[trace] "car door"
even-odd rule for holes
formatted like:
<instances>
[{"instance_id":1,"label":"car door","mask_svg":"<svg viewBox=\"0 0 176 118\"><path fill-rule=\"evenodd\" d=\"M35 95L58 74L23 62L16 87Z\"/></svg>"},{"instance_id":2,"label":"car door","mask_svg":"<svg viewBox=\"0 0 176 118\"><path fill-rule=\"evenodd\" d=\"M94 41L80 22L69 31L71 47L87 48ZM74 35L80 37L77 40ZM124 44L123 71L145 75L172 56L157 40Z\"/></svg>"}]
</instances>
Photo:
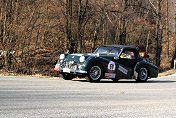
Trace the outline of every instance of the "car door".
<instances>
[{"instance_id":1,"label":"car door","mask_svg":"<svg viewBox=\"0 0 176 118\"><path fill-rule=\"evenodd\" d=\"M123 51L120 56L118 60L117 61L118 65L119 63L118 71L119 69L119 78L132 78L134 72L134 68L137 62L136 55L135 56L135 51L133 50L123 50Z\"/></svg>"}]
</instances>

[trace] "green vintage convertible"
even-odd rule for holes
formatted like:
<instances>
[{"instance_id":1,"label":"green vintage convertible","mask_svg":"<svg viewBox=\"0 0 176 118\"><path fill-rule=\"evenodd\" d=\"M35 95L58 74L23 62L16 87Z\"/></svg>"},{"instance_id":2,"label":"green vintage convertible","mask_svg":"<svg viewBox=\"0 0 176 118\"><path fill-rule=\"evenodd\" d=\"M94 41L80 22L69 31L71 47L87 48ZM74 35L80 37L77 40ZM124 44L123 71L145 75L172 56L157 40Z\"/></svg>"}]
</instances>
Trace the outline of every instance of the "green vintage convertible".
<instances>
[{"instance_id":1,"label":"green vintage convertible","mask_svg":"<svg viewBox=\"0 0 176 118\"><path fill-rule=\"evenodd\" d=\"M158 67L152 64L147 60L141 57L137 48L132 46L116 45L106 45L98 48L93 52L95 53L81 54L61 54L54 69L56 71L58 71L65 80L70 80L76 77L84 77L90 82L97 82L101 80L103 78L108 78L114 80L112 81L117 81L120 79L134 79L139 82L144 82L151 78L156 78L158 75Z\"/></svg>"}]
</instances>

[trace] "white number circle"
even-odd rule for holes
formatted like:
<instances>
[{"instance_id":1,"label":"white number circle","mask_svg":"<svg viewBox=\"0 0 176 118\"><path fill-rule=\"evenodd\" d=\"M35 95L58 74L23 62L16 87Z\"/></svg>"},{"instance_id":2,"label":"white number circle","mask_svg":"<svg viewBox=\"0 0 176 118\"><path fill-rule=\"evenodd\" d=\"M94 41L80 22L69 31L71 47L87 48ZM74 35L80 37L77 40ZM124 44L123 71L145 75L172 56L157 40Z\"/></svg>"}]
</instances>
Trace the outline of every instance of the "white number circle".
<instances>
[{"instance_id":1,"label":"white number circle","mask_svg":"<svg viewBox=\"0 0 176 118\"><path fill-rule=\"evenodd\" d=\"M115 71L116 67L115 62L111 61L110 61L108 65L108 72L113 73Z\"/></svg>"}]
</instances>

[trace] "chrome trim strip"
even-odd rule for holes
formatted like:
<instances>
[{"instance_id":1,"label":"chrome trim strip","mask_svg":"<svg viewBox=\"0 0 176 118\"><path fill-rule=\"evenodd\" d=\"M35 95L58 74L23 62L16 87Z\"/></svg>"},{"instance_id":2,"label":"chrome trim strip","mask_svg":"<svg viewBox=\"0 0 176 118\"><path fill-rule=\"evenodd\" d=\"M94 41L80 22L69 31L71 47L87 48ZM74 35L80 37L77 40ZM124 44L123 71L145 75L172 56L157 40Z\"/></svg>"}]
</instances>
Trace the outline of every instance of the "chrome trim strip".
<instances>
[{"instance_id":1,"label":"chrome trim strip","mask_svg":"<svg viewBox=\"0 0 176 118\"><path fill-rule=\"evenodd\" d=\"M87 71L77 70L76 71L77 73L81 73L84 74L85 73L86 75Z\"/></svg>"},{"instance_id":2,"label":"chrome trim strip","mask_svg":"<svg viewBox=\"0 0 176 118\"><path fill-rule=\"evenodd\" d=\"M73 73L77 72L75 73L87 74L87 71L80 70L76 70L70 69L70 72L75 72ZM63 69L59 69L62 71L63 71Z\"/></svg>"}]
</instances>

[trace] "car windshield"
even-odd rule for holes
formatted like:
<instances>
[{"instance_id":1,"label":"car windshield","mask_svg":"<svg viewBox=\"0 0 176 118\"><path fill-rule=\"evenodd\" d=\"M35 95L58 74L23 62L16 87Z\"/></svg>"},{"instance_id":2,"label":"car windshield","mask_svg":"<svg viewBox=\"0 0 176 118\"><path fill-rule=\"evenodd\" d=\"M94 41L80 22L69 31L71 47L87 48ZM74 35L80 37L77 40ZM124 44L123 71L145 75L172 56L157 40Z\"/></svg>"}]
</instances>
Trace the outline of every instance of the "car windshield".
<instances>
[{"instance_id":1,"label":"car windshield","mask_svg":"<svg viewBox=\"0 0 176 118\"><path fill-rule=\"evenodd\" d=\"M121 50L121 48L109 47L105 47L104 46L97 48L94 52L94 53L105 54L119 54Z\"/></svg>"}]
</instances>

